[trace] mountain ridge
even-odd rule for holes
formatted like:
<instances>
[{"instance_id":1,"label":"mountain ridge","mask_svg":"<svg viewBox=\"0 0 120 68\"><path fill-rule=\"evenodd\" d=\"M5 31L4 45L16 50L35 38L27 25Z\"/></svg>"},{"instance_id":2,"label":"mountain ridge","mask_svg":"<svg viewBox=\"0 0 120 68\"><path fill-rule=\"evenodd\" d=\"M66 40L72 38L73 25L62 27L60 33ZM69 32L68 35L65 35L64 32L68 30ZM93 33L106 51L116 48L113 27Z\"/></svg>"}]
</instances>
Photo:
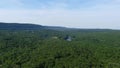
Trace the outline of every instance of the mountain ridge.
<instances>
[{"instance_id":1,"label":"mountain ridge","mask_svg":"<svg viewBox=\"0 0 120 68\"><path fill-rule=\"evenodd\" d=\"M64 31L72 31L70 30L75 31L108 31L113 29L85 29L75 28L71 28L56 26L44 26L36 24L22 23L12 23L0 22L0 30L39 30L44 29L51 30Z\"/></svg>"}]
</instances>

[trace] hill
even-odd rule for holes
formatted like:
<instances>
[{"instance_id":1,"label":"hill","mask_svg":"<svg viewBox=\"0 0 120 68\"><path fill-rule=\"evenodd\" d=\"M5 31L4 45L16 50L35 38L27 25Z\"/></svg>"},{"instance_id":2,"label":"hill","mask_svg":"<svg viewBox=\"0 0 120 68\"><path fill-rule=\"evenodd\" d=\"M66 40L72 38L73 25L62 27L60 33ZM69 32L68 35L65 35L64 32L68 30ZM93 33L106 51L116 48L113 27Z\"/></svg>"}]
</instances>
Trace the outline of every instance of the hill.
<instances>
[{"instance_id":1,"label":"hill","mask_svg":"<svg viewBox=\"0 0 120 68\"><path fill-rule=\"evenodd\" d=\"M43 28L44 28L44 27L40 25L30 24L25 24L13 23L0 23L0 29L3 30L37 30Z\"/></svg>"},{"instance_id":2,"label":"hill","mask_svg":"<svg viewBox=\"0 0 120 68\"><path fill-rule=\"evenodd\" d=\"M79 29L71 28L59 27L49 26L45 26L30 24L20 24L14 23L8 24L10 23L0 23L0 68L120 68L120 31L111 30L105 29L99 30L101 29ZM71 41L67 41L66 38L68 39L71 38Z\"/></svg>"},{"instance_id":3,"label":"hill","mask_svg":"<svg viewBox=\"0 0 120 68\"><path fill-rule=\"evenodd\" d=\"M53 26L45 26L34 24L25 24L21 23L23 24L17 23L8 23L0 22L0 30L40 30L45 29L49 30L62 31L75 31L88 32L94 32L107 31L112 31L109 29L83 29L71 28L61 27L57 26L59 27Z\"/></svg>"}]
</instances>

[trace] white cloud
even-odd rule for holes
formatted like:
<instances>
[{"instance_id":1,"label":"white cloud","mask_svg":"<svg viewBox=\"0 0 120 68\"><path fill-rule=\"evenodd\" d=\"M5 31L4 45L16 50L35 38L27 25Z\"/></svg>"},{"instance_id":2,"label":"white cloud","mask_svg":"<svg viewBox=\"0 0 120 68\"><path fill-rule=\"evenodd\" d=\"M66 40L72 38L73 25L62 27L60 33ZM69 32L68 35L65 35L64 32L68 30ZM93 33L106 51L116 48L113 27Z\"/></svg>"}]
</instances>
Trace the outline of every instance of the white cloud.
<instances>
[{"instance_id":1,"label":"white cloud","mask_svg":"<svg viewBox=\"0 0 120 68\"><path fill-rule=\"evenodd\" d=\"M32 9L34 10L26 9L19 10L13 9L13 10L8 9L4 10L6 9L0 9L0 21L11 22L27 22L44 25L59 26L77 27L80 28L105 28L120 29L120 6L119 4L120 2L117 2L120 0L113 0L115 1L111 0L110 2L107 2L107 0L106 1L106 3L98 4L100 3L96 2L96 6L82 9L65 9L66 4L64 5L60 4L60 5L59 4L56 8L48 9L47 8L41 9ZM57 8L58 6L60 8ZM62 5L62 8L61 6Z\"/></svg>"}]
</instances>

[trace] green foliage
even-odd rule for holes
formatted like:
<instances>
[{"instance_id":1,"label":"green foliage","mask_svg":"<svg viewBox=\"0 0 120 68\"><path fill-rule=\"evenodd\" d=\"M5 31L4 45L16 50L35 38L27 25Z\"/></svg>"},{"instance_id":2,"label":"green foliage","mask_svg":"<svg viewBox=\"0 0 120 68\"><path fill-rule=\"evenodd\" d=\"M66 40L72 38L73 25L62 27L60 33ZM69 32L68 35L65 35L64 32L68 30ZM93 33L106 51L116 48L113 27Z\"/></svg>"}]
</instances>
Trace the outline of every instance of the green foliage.
<instances>
[{"instance_id":1,"label":"green foliage","mask_svg":"<svg viewBox=\"0 0 120 68\"><path fill-rule=\"evenodd\" d=\"M0 30L0 68L120 68L120 41L119 43L120 37L120 32L118 31L102 31L98 32L94 31L90 32L78 31L63 31L45 30L38 31L36 30L23 30L19 31L15 30ZM68 35L72 37L72 41L66 41L64 38ZM52 38L54 37L59 37L57 38Z\"/></svg>"}]
</instances>

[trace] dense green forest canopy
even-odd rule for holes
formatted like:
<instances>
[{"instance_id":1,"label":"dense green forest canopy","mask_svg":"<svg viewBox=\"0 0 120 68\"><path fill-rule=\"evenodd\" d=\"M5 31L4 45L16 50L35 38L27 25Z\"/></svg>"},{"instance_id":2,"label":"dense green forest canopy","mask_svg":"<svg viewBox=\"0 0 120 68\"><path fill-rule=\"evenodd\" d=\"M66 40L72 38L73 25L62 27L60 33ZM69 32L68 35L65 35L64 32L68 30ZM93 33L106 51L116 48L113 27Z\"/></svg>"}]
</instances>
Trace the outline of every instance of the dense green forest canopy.
<instances>
[{"instance_id":1,"label":"dense green forest canopy","mask_svg":"<svg viewBox=\"0 0 120 68\"><path fill-rule=\"evenodd\" d=\"M36 25L28 24L25 25L21 24L8 24L0 23L0 68L120 68L120 32L119 30L115 30L101 29L103 30L97 29L72 29L61 27L53 27ZM67 41L66 39L68 36L71 37L71 41Z\"/></svg>"}]
</instances>

